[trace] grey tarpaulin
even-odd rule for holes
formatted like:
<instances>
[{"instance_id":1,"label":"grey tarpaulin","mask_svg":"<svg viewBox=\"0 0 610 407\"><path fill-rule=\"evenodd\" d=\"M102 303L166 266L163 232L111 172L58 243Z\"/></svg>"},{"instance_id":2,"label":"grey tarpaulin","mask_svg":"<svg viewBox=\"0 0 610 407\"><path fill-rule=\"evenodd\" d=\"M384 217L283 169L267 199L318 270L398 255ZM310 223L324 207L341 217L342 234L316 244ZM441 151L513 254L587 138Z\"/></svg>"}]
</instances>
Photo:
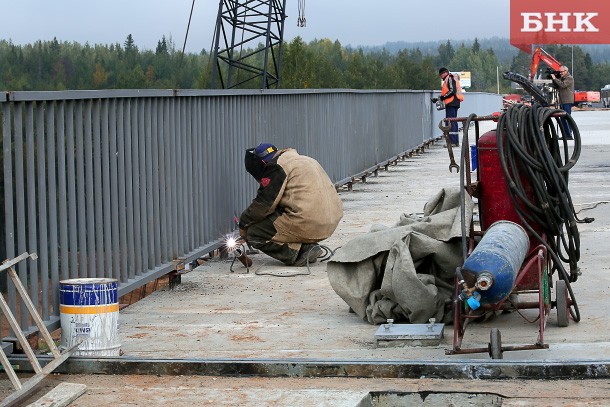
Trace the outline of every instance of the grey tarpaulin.
<instances>
[{"instance_id":1,"label":"grey tarpaulin","mask_svg":"<svg viewBox=\"0 0 610 407\"><path fill-rule=\"evenodd\" d=\"M459 188L441 190L425 204L423 216L402 214L397 224L391 227L374 225L369 233L354 239L338 249L327 265L327 274L333 289L350 307L355 313L372 324L385 323L387 319L417 323L427 323L430 317L440 322L452 322L451 301L454 290L455 269L462 264L460 195ZM472 218L473 203L469 195L465 193L466 230L469 231Z\"/></svg>"}]
</instances>

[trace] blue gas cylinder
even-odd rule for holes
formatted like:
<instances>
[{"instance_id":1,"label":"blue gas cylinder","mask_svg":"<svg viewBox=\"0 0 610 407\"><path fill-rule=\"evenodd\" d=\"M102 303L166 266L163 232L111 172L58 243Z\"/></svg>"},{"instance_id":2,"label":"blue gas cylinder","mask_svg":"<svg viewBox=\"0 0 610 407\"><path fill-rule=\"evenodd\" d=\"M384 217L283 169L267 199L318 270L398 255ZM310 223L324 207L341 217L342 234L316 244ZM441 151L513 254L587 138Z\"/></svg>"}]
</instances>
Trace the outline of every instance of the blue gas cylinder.
<instances>
[{"instance_id":1,"label":"blue gas cylinder","mask_svg":"<svg viewBox=\"0 0 610 407\"><path fill-rule=\"evenodd\" d=\"M465 262L462 269L463 276L470 287L475 286L477 292L480 296L479 303L484 304L492 304L497 303L506 298L513 289L517 275L527 254L529 247L529 238L523 227L513 222L504 220L496 222L490 226L479 243Z\"/></svg>"}]
</instances>

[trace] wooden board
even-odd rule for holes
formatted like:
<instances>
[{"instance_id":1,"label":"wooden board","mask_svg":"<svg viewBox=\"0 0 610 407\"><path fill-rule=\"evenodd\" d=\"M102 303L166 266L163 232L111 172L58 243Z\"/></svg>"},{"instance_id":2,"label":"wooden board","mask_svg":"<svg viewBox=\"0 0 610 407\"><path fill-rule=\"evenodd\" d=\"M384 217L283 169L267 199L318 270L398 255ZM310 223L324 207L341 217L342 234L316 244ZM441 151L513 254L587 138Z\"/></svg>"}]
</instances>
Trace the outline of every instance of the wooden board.
<instances>
[{"instance_id":1,"label":"wooden board","mask_svg":"<svg viewBox=\"0 0 610 407\"><path fill-rule=\"evenodd\" d=\"M83 394L86 390L87 386L83 384L73 383L61 383L45 395L36 401L28 405L28 407L62 407L67 406Z\"/></svg>"}]
</instances>

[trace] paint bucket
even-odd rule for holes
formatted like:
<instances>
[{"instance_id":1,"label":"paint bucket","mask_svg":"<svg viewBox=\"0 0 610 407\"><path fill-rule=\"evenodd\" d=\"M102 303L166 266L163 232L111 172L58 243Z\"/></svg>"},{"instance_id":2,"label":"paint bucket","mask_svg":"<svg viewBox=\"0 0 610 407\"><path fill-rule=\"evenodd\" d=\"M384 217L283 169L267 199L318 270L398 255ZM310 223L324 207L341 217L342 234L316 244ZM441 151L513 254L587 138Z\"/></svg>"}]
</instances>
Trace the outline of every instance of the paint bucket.
<instances>
[{"instance_id":1,"label":"paint bucket","mask_svg":"<svg viewBox=\"0 0 610 407\"><path fill-rule=\"evenodd\" d=\"M118 331L119 327L118 322L119 312L117 280L108 278L81 278L60 281L60 308L61 336L61 347L69 348L80 342L80 347L72 354L76 356L119 356L121 347Z\"/></svg>"}]
</instances>

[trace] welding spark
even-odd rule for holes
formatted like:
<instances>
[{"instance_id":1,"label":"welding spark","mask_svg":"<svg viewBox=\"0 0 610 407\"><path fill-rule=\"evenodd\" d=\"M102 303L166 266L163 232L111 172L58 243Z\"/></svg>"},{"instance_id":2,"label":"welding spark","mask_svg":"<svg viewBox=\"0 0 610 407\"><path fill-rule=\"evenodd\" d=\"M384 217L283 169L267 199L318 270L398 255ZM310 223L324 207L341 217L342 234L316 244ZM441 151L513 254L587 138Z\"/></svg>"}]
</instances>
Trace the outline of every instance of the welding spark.
<instances>
[{"instance_id":1,"label":"welding spark","mask_svg":"<svg viewBox=\"0 0 610 407\"><path fill-rule=\"evenodd\" d=\"M226 237L226 247L230 250L234 250L238 244L237 240L238 239L234 236L231 235Z\"/></svg>"}]
</instances>

